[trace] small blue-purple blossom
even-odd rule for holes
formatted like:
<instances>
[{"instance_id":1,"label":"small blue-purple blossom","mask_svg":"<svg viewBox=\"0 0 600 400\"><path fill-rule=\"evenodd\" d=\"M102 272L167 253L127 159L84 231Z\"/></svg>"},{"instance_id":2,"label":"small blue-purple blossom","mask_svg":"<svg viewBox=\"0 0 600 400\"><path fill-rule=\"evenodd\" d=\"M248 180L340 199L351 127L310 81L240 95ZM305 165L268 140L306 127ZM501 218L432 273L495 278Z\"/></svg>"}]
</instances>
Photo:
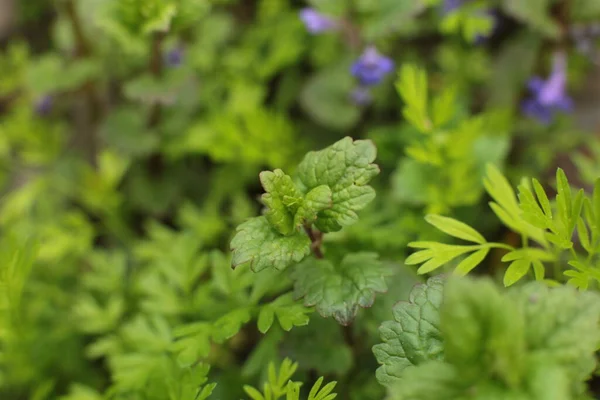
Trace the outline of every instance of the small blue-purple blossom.
<instances>
[{"instance_id":1,"label":"small blue-purple blossom","mask_svg":"<svg viewBox=\"0 0 600 400\"><path fill-rule=\"evenodd\" d=\"M164 62L166 66L171 67L176 67L180 66L183 61L184 55L184 51L182 47L177 47L173 49L164 54Z\"/></svg>"},{"instance_id":2,"label":"small blue-purple blossom","mask_svg":"<svg viewBox=\"0 0 600 400\"><path fill-rule=\"evenodd\" d=\"M554 114L558 111L568 112L572 110L573 104L572 100L566 92L566 60L564 54L557 54L554 59L552 72L546 81L536 76L529 81L528 86L531 96L522 103L522 110L525 115L536 119L544 124L548 124L553 121Z\"/></svg>"},{"instance_id":3,"label":"small blue-purple blossom","mask_svg":"<svg viewBox=\"0 0 600 400\"><path fill-rule=\"evenodd\" d=\"M45 116L49 114L52 109L53 105L53 99L51 95L41 95L35 102L34 107L35 113L39 115L40 116Z\"/></svg>"},{"instance_id":4,"label":"small blue-purple blossom","mask_svg":"<svg viewBox=\"0 0 600 400\"><path fill-rule=\"evenodd\" d=\"M321 13L320 13L312 8L305 8L300 11L300 18L303 22L310 33L316 34L334 30L338 28L338 23L336 20Z\"/></svg>"},{"instance_id":5,"label":"small blue-purple blossom","mask_svg":"<svg viewBox=\"0 0 600 400\"><path fill-rule=\"evenodd\" d=\"M394 62L389 58L380 54L374 46L368 46L358 60L352 65L351 70L352 75L358 79L361 85L368 86L377 84L388 74L394 70Z\"/></svg>"},{"instance_id":6,"label":"small blue-purple blossom","mask_svg":"<svg viewBox=\"0 0 600 400\"><path fill-rule=\"evenodd\" d=\"M359 106L363 106L369 104L372 100L372 96L368 87L363 86L359 86L352 91L351 95L351 99L353 103Z\"/></svg>"},{"instance_id":7,"label":"small blue-purple blossom","mask_svg":"<svg viewBox=\"0 0 600 400\"><path fill-rule=\"evenodd\" d=\"M442 7L443 13L447 14L457 9L461 6L462 6L465 0L444 0Z\"/></svg>"}]
</instances>

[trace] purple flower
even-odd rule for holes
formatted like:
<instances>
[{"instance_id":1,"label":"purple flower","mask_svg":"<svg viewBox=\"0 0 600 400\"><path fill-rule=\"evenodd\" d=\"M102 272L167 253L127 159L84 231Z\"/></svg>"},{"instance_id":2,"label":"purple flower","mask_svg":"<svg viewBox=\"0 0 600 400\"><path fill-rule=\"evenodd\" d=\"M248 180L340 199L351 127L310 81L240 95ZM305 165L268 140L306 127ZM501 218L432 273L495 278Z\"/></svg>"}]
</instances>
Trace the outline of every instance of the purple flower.
<instances>
[{"instance_id":1,"label":"purple flower","mask_svg":"<svg viewBox=\"0 0 600 400\"><path fill-rule=\"evenodd\" d=\"M315 34L329 31L337 29L338 25L337 21L332 18L322 14L312 8L305 8L300 11L300 18L303 22L309 32Z\"/></svg>"},{"instance_id":2,"label":"purple flower","mask_svg":"<svg viewBox=\"0 0 600 400\"><path fill-rule=\"evenodd\" d=\"M184 51L182 47L177 47L167 52L164 56L164 63L169 67L176 67L180 66L183 61L184 55Z\"/></svg>"},{"instance_id":3,"label":"purple flower","mask_svg":"<svg viewBox=\"0 0 600 400\"><path fill-rule=\"evenodd\" d=\"M554 56L552 72L546 81L536 76L529 81L528 85L531 96L522 103L522 110L525 115L536 119L545 124L549 124L552 120L556 111L562 111L567 112L571 111L573 104L572 100L566 92L566 59L564 54L559 53Z\"/></svg>"},{"instance_id":4,"label":"purple flower","mask_svg":"<svg viewBox=\"0 0 600 400\"><path fill-rule=\"evenodd\" d=\"M368 46L359 59L352 65L351 70L352 75L358 79L361 84L366 86L378 84L385 76L394 70L394 62L389 58L380 54L374 46Z\"/></svg>"},{"instance_id":5,"label":"purple flower","mask_svg":"<svg viewBox=\"0 0 600 400\"><path fill-rule=\"evenodd\" d=\"M45 116L49 114L52 109L53 103L53 99L51 95L42 95L35 101L34 108L35 112L40 116Z\"/></svg>"},{"instance_id":6,"label":"purple flower","mask_svg":"<svg viewBox=\"0 0 600 400\"><path fill-rule=\"evenodd\" d=\"M360 86L353 90L351 94L351 99L356 105L363 106L368 104L372 101L372 97L368 87L362 86Z\"/></svg>"},{"instance_id":7,"label":"purple flower","mask_svg":"<svg viewBox=\"0 0 600 400\"><path fill-rule=\"evenodd\" d=\"M463 4L465 0L444 0L444 2L442 6L443 12L445 14L447 14L459 8Z\"/></svg>"}]
</instances>

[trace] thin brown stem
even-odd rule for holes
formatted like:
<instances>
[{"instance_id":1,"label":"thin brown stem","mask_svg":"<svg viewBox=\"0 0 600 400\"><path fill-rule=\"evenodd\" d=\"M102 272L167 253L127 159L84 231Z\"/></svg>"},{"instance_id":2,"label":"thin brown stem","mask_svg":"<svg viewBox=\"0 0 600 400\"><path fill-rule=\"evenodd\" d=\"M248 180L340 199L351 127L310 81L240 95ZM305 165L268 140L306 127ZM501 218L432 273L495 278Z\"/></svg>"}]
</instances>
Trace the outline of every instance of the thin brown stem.
<instances>
[{"instance_id":1,"label":"thin brown stem","mask_svg":"<svg viewBox=\"0 0 600 400\"><path fill-rule=\"evenodd\" d=\"M83 106L81 118L79 122L78 134L76 138L85 153L86 157L91 164L96 168L96 161L99 146L96 131L98 122L100 121L102 113L102 103L97 88L96 83L92 81L87 81L80 90L81 95L85 98L85 106ZM65 12L71 25L75 40L75 58L86 58L91 56L92 50L90 43L86 38L82 23L73 0L67 0L65 3Z\"/></svg>"},{"instance_id":2,"label":"thin brown stem","mask_svg":"<svg viewBox=\"0 0 600 400\"><path fill-rule=\"evenodd\" d=\"M324 257L321 248L322 243L323 239L323 233L315 229L308 225L305 225L304 228L306 233L311 241L311 249L316 259L323 259Z\"/></svg>"}]
</instances>

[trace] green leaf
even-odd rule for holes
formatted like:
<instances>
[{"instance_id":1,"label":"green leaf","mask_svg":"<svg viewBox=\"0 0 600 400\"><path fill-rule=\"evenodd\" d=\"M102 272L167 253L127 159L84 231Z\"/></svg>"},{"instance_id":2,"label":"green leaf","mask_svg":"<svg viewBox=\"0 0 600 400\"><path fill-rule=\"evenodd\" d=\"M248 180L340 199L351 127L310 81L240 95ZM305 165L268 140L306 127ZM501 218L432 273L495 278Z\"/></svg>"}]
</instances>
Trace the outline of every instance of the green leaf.
<instances>
[{"instance_id":1,"label":"green leaf","mask_svg":"<svg viewBox=\"0 0 600 400\"><path fill-rule=\"evenodd\" d=\"M411 293L408 302L400 302L393 308L394 321L385 321L380 328L380 333L383 343L373 347L373 351L378 361L382 366L377 369L377 378L379 382L387 386L391 386L399 380L405 372L406 368L424 363L431 360L440 360L443 356L443 350L442 335L439 329L439 310L442 300L444 280L438 277L433 277L428 280L426 284L416 286Z\"/></svg>"},{"instance_id":2,"label":"green leaf","mask_svg":"<svg viewBox=\"0 0 600 400\"><path fill-rule=\"evenodd\" d=\"M525 319L520 313L516 305L506 300L491 280L476 280L465 278L456 278L448 281L444 291L444 300L441 307L441 329L444 340L445 360L459 369L464 381L475 381L487 373L493 375L510 386L517 384L524 371L525 365L523 356L526 350L525 343Z\"/></svg>"},{"instance_id":3,"label":"green leaf","mask_svg":"<svg viewBox=\"0 0 600 400\"><path fill-rule=\"evenodd\" d=\"M448 86L440 95L435 97L432 103L432 120L435 126L439 128L450 122L456 113L457 97L457 89L453 86Z\"/></svg>"},{"instance_id":4,"label":"green leaf","mask_svg":"<svg viewBox=\"0 0 600 400\"><path fill-rule=\"evenodd\" d=\"M243 325L251 319L251 313L249 309L244 307L236 309L224 315L214 323L212 337L215 342L220 343L234 336L239 332Z\"/></svg>"},{"instance_id":5,"label":"green leaf","mask_svg":"<svg viewBox=\"0 0 600 400\"><path fill-rule=\"evenodd\" d=\"M427 75L425 71L413 65L404 64L399 73L399 77L396 83L396 87L405 104L403 111L405 118L413 125L422 132L427 134L431 129L431 123L428 116L428 94Z\"/></svg>"},{"instance_id":6,"label":"green leaf","mask_svg":"<svg viewBox=\"0 0 600 400\"><path fill-rule=\"evenodd\" d=\"M412 254L405 260L405 264L412 265L423 263L418 270L418 274L426 274L446 264L461 255L479 249L479 245L466 246L458 245L452 245L434 242L412 242L407 245L410 247L425 249L416 252Z\"/></svg>"},{"instance_id":7,"label":"green leaf","mask_svg":"<svg viewBox=\"0 0 600 400\"><path fill-rule=\"evenodd\" d=\"M502 3L504 11L508 14L523 22L524 22L532 28L537 30L546 36L552 38L557 38L560 33L560 27L552 19L549 13L552 2L551 0L530 0L526 2L519 0L507 0Z\"/></svg>"},{"instance_id":8,"label":"green leaf","mask_svg":"<svg viewBox=\"0 0 600 400\"><path fill-rule=\"evenodd\" d=\"M309 224L313 223L317 218L319 212L333 207L332 192L328 185L322 185L316 187L308 192L304 198L294 217L294 225L297 227L308 223Z\"/></svg>"},{"instance_id":9,"label":"green leaf","mask_svg":"<svg viewBox=\"0 0 600 400\"><path fill-rule=\"evenodd\" d=\"M528 272L531 266L531 260L527 259L520 259L513 261L505 272L503 281L504 285L508 287L512 285L524 277Z\"/></svg>"},{"instance_id":10,"label":"green leaf","mask_svg":"<svg viewBox=\"0 0 600 400\"><path fill-rule=\"evenodd\" d=\"M575 20L587 20L591 22L597 21L600 16L600 3L594 0L573 0L573 2L569 8L571 12L571 17Z\"/></svg>"},{"instance_id":11,"label":"green leaf","mask_svg":"<svg viewBox=\"0 0 600 400\"><path fill-rule=\"evenodd\" d=\"M266 193L262 195L262 201L268 207L265 215L268 221L283 235L291 235L295 230L294 215L303 196L296 187L290 176L286 175L282 170L277 169L273 171L262 171L259 176L261 183Z\"/></svg>"},{"instance_id":12,"label":"green leaf","mask_svg":"<svg viewBox=\"0 0 600 400\"><path fill-rule=\"evenodd\" d=\"M347 72L350 65L349 61L322 70L309 79L301 93L300 99L300 103L302 107L312 119L326 127L337 130L347 130L356 124L360 118L360 109L350 101L350 94L355 83L353 77Z\"/></svg>"},{"instance_id":13,"label":"green leaf","mask_svg":"<svg viewBox=\"0 0 600 400\"><path fill-rule=\"evenodd\" d=\"M454 271L454 274L458 276L463 276L467 274L484 260L490 250L489 248L484 248L473 253L460 262Z\"/></svg>"},{"instance_id":14,"label":"green leaf","mask_svg":"<svg viewBox=\"0 0 600 400\"><path fill-rule=\"evenodd\" d=\"M540 359L544 359L547 363L551 362L566 368L572 380L583 381L587 379L595 368L595 352L600 341L600 331L597 326L600 321L600 298L597 293L591 292L582 293L564 285L551 289L542 284L534 283L525 287L514 296L519 304L527 324L527 341L528 351Z\"/></svg>"},{"instance_id":15,"label":"green leaf","mask_svg":"<svg viewBox=\"0 0 600 400\"><path fill-rule=\"evenodd\" d=\"M324 317L333 316L341 325L349 325L354 318L359 307L370 307L375 299L375 294L385 292L387 288L384 277L391 274L390 269L378 260L378 255L373 253L353 253L345 256L339 264L335 264L327 260L310 258L296 266L291 276L295 283L294 290L296 298L303 298L306 306L316 306L317 311Z\"/></svg>"},{"instance_id":16,"label":"green leaf","mask_svg":"<svg viewBox=\"0 0 600 400\"><path fill-rule=\"evenodd\" d=\"M545 191L537 179L532 179L533 186L537 197L542 207L544 213L548 218L552 219L552 210L550 202L545 192Z\"/></svg>"},{"instance_id":17,"label":"green leaf","mask_svg":"<svg viewBox=\"0 0 600 400\"><path fill-rule=\"evenodd\" d=\"M331 393L334 389L337 383L338 382L331 382L321 388L324 378L320 377L315 383L311 389L308 396L308 400L331 400L337 397L337 394Z\"/></svg>"},{"instance_id":18,"label":"green leaf","mask_svg":"<svg viewBox=\"0 0 600 400\"><path fill-rule=\"evenodd\" d=\"M426 221L435 227L448 235L468 241L481 244L486 243L485 238L477 231L464 223L454 219L438 215L429 214L425 218Z\"/></svg>"},{"instance_id":19,"label":"green leaf","mask_svg":"<svg viewBox=\"0 0 600 400\"><path fill-rule=\"evenodd\" d=\"M303 326L308 324L309 320L308 314L309 314L313 311L294 301L291 293L289 293L279 297L272 302L263 306L262 307L259 313L258 322L258 328L261 333L266 333L271 327L274 321L274 317L276 316L283 330L290 331L293 326Z\"/></svg>"},{"instance_id":20,"label":"green leaf","mask_svg":"<svg viewBox=\"0 0 600 400\"><path fill-rule=\"evenodd\" d=\"M231 242L231 249L233 253L232 262L233 267L248 263L253 271L258 272L270 266L281 271L296 262L300 262L310 251L310 240L304 232L297 232L289 236L283 236L270 225L266 217L257 217L249 220L237 227L237 232Z\"/></svg>"},{"instance_id":21,"label":"green leaf","mask_svg":"<svg viewBox=\"0 0 600 400\"><path fill-rule=\"evenodd\" d=\"M315 224L322 232L330 232L339 231L342 227L351 225L359 219L356 212L367 206L375 197L375 192L373 188L367 185L371 179L379 173L379 167L373 163L376 157L376 149L372 141L362 140L353 141L351 137L347 137L320 151L312 151L308 153L298 167L298 175L302 183L309 191L326 184L332 191L332 206L318 213L318 218Z\"/></svg>"},{"instance_id":22,"label":"green leaf","mask_svg":"<svg viewBox=\"0 0 600 400\"><path fill-rule=\"evenodd\" d=\"M451 365L440 361L429 361L415 368L411 368L406 370L396 384L393 385L390 391L390 400L454 400L463 398L464 390L464 385L461 381L462 377L460 371Z\"/></svg>"},{"instance_id":23,"label":"green leaf","mask_svg":"<svg viewBox=\"0 0 600 400\"><path fill-rule=\"evenodd\" d=\"M278 351L293 359L306 370L313 370L322 375L334 374L340 376L347 374L353 366L354 362L352 349L344 339L343 329L335 320L314 315L307 326L299 327L286 334L282 342L278 347Z\"/></svg>"}]
</instances>

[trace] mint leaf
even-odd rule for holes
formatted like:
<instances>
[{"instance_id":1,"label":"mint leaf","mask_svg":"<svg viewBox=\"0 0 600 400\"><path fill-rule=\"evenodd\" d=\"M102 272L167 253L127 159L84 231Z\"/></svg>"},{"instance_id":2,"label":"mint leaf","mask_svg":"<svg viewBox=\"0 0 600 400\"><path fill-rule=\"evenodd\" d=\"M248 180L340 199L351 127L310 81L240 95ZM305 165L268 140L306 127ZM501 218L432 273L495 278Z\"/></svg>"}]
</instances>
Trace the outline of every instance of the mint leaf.
<instances>
[{"instance_id":1,"label":"mint leaf","mask_svg":"<svg viewBox=\"0 0 600 400\"><path fill-rule=\"evenodd\" d=\"M327 260L310 258L296 266L291 278L295 281L294 290L296 298L304 298L305 306L316 306L317 311L324 317L333 316L341 325L349 325L355 316L359 307L370 307L374 302L375 294L385 292L387 288L384 277L390 274L390 270L378 260L378 255L373 253L356 253L346 255L338 265Z\"/></svg>"},{"instance_id":2,"label":"mint leaf","mask_svg":"<svg viewBox=\"0 0 600 400\"><path fill-rule=\"evenodd\" d=\"M307 223L313 223L317 218L319 212L332 207L333 203L331 189L326 185L322 185L313 189L307 193L298 210L294 218L294 226L300 226Z\"/></svg>"},{"instance_id":3,"label":"mint leaf","mask_svg":"<svg viewBox=\"0 0 600 400\"><path fill-rule=\"evenodd\" d=\"M407 369L402 376L392 387L390 400L452 400L463 399L464 389L461 384L461 376L459 371L451 365L440 361L429 361L417 367ZM482 396L476 398L483 400Z\"/></svg>"},{"instance_id":4,"label":"mint leaf","mask_svg":"<svg viewBox=\"0 0 600 400\"><path fill-rule=\"evenodd\" d=\"M310 251L310 240L306 234L302 232L297 232L289 236L283 236L271 226L266 217L255 217L238 226L236 234L231 242L231 249L233 253L232 260L232 266L235 267L243 264L250 263L250 268L256 272L260 271L268 267L272 267L279 270L284 269L293 263L301 261Z\"/></svg>"},{"instance_id":5,"label":"mint leaf","mask_svg":"<svg viewBox=\"0 0 600 400\"><path fill-rule=\"evenodd\" d=\"M491 280L476 280L462 278L450 280L447 284L444 293L444 301L440 309L441 327L444 340L444 349L446 361L456 366L465 380L474 382L487 373L510 386L516 385L524 374L525 363L524 356L526 352L525 339L525 319L514 303L506 300Z\"/></svg>"},{"instance_id":6,"label":"mint leaf","mask_svg":"<svg viewBox=\"0 0 600 400\"><path fill-rule=\"evenodd\" d=\"M513 294L527 322L526 336L528 349L535 357L543 357L568 369L572 379L583 380L587 379L594 369L595 361L594 353L600 340L600 331L598 327L600 320L600 296L593 292L579 292L572 288L563 286L551 289L542 284L532 283Z\"/></svg>"},{"instance_id":7,"label":"mint leaf","mask_svg":"<svg viewBox=\"0 0 600 400\"><path fill-rule=\"evenodd\" d=\"M372 163L376 157L376 149L372 141L360 140L354 141L349 136L323 150L309 152L298 167L298 175L303 185L310 190L326 184L332 191L332 206L318 213L318 218L315 224L320 231L327 232L339 231L342 227L351 225L359 219L356 212L367 206L375 197L375 192L373 188L367 185L371 179L379 173L379 167Z\"/></svg>"},{"instance_id":8,"label":"mint leaf","mask_svg":"<svg viewBox=\"0 0 600 400\"><path fill-rule=\"evenodd\" d=\"M373 351L377 360L382 366L377 369L377 380L382 384L388 386L398 382L407 367L415 366L430 360L438 360L442 358L443 351L442 336L440 330L439 310L442 300L444 281L438 277L432 277L424 284L415 286L410 295L408 302L400 302L393 308L394 321L385 321L380 328L380 334L384 343L374 346Z\"/></svg>"},{"instance_id":9,"label":"mint leaf","mask_svg":"<svg viewBox=\"0 0 600 400\"><path fill-rule=\"evenodd\" d=\"M268 221L283 235L288 235L294 232L294 215L303 196L296 187L290 176L286 175L280 168L273 171L264 171L260 173L260 181L266 193L262 195L262 201L268 208L265 214Z\"/></svg>"}]
</instances>

